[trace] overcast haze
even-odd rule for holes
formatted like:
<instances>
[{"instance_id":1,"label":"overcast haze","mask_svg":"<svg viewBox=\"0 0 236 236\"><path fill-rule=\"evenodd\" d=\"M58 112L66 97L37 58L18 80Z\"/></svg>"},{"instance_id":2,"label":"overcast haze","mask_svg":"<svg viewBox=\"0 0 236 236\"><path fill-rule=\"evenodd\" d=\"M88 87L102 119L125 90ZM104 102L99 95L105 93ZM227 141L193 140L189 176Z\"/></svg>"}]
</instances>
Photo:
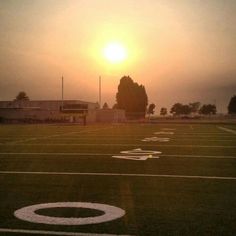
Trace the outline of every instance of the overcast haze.
<instances>
[{"instance_id":1,"label":"overcast haze","mask_svg":"<svg viewBox=\"0 0 236 236\"><path fill-rule=\"evenodd\" d=\"M19 91L25 91L32 100L41 99L60 99L60 78L63 73L65 80L65 99L76 99L98 102L98 75L102 76L103 91L102 100L112 106L115 102L115 96L120 78L124 75L129 75L137 82L143 84L146 88L150 103L154 103L159 107L164 106L169 107L176 102L181 102L185 103L197 101L208 103L216 103L219 112L225 111L231 96L236 93L236 0L230 0L121 0L117 1L109 0L71 0L67 1L55 0L0 0L0 100L12 100ZM122 42L128 50L128 59L119 65L112 65L105 61L100 52L108 42L116 40Z\"/></svg>"}]
</instances>

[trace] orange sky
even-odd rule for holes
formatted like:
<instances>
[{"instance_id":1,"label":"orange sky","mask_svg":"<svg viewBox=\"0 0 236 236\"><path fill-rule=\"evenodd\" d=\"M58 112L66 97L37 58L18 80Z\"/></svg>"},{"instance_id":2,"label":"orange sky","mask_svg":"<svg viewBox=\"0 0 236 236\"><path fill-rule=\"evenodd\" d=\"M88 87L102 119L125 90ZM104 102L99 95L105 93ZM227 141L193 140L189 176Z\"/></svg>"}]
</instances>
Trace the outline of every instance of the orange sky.
<instances>
[{"instance_id":1,"label":"orange sky","mask_svg":"<svg viewBox=\"0 0 236 236\"><path fill-rule=\"evenodd\" d=\"M225 111L230 98L236 91L236 0L208 0L204 1L196 0L121 0L117 1L109 0L66 0L9 0L0 2L0 99L4 100L13 99L20 90L25 90L31 99L60 99L60 78L63 73L65 80L65 98L70 99L79 99L97 102L98 75L102 75L103 91L103 102L107 102L111 107L115 102L115 95L120 78L124 75L129 75L136 81L145 85L150 102L156 103L157 107L165 106L169 107L176 102L186 103L196 101L211 103L216 102L220 111ZM124 44L128 51L128 58L124 63L112 65L105 61L101 53L105 45L112 41L118 41Z\"/></svg>"}]
</instances>

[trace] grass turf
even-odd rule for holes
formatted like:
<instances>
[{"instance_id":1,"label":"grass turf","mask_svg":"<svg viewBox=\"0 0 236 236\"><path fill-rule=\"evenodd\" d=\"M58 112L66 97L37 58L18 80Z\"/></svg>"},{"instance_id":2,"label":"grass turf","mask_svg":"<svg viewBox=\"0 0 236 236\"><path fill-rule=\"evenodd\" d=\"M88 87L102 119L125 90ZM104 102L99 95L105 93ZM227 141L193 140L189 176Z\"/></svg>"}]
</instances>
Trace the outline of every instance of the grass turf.
<instances>
[{"instance_id":1,"label":"grass turf","mask_svg":"<svg viewBox=\"0 0 236 236\"><path fill-rule=\"evenodd\" d=\"M0 228L26 229L56 231L137 235L236 235L236 180L170 178L162 177L70 175L32 175L28 174L0 173L0 180L0 220ZM132 125L70 126L40 125L24 125L0 126L0 171L67 172L118 173L201 176L236 177L236 135L219 129L216 124L176 124L136 125ZM22 207L35 204L62 201L94 202L108 204L122 208L126 211L125 216L117 220L101 224L82 226L56 226L31 223L20 220L14 217L13 212ZM163 152L160 159L149 159L145 161L136 161L111 158L112 154L116 155L123 151L141 147L146 150L158 150ZM95 215L96 211L81 212L77 209L53 209L44 211L40 213L51 216L76 216ZM167 143L160 143L156 142L144 143L141 139L153 136L170 137L171 141ZM174 128L175 135L153 135L164 128ZM226 126L226 128L235 129L234 125ZM46 155L50 153L55 155Z\"/></svg>"}]
</instances>

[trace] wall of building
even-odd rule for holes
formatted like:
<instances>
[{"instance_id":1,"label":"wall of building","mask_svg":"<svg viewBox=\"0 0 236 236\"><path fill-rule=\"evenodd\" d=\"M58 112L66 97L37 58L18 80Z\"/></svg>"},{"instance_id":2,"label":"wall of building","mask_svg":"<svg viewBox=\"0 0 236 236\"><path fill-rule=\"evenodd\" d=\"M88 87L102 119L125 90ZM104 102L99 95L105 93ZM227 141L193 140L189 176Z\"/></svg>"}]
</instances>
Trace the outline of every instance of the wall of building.
<instances>
[{"instance_id":1,"label":"wall of building","mask_svg":"<svg viewBox=\"0 0 236 236\"><path fill-rule=\"evenodd\" d=\"M101 122L105 123L120 122L125 122L125 114L124 110L114 109L98 109L98 103L88 103L77 100L67 100L63 102L65 106L70 108L76 107L75 104L84 104L88 105L88 109L84 110L68 109L61 111L61 101L5 101L0 101L0 117L1 119L9 122L13 121L34 122L40 121L45 122L51 121L60 122L68 122L83 123L84 119L83 118L86 114L86 123L90 123Z\"/></svg>"}]
</instances>

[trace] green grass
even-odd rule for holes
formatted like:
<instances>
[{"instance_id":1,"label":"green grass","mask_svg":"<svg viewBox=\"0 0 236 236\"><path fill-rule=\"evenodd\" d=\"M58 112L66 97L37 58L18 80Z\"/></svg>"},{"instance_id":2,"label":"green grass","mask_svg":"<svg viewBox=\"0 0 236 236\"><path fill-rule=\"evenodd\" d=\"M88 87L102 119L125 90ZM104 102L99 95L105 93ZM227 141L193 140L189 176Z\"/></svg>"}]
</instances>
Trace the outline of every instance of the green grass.
<instances>
[{"instance_id":1,"label":"green grass","mask_svg":"<svg viewBox=\"0 0 236 236\"><path fill-rule=\"evenodd\" d=\"M219 129L217 124L167 124L145 125L132 124L126 125L63 126L49 125L0 125L0 228L93 233L102 234L151 235L236 235L236 179L177 178L172 175L185 176L236 177L236 135ZM100 224L77 226L48 225L25 222L14 217L13 212L20 208L34 204L65 201L74 202L93 202L107 204L122 208L126 211L125 216L117 220ZM135 148L141 148L145 150L157 150L163 152L159 159L149 159L145 161L135 161L112 158L112 155L118 155L121 151L130 150ZM67 209L46 209L37 212L49 216L74 217L96 216L98 211L66 208ZM166 143L151 142L145 143L141 139L154 136L170 137L170 142ZM133 176L95 175L91 173L104 173L157 175L159 176ZM153 135L163 128L174 128L175 135ZM52 175L44 174L4 173L2 171L41 172L56 172ZM90 175L70 175L65 173L78 173L90 172ZM236 130L236 125L218 125ZM0 233L0 235L17 235L17 233ZM174 177L166 177L161 175L170 175ZM54 155L45 154L50 153Z\"/></svg>"}]
</instances>

